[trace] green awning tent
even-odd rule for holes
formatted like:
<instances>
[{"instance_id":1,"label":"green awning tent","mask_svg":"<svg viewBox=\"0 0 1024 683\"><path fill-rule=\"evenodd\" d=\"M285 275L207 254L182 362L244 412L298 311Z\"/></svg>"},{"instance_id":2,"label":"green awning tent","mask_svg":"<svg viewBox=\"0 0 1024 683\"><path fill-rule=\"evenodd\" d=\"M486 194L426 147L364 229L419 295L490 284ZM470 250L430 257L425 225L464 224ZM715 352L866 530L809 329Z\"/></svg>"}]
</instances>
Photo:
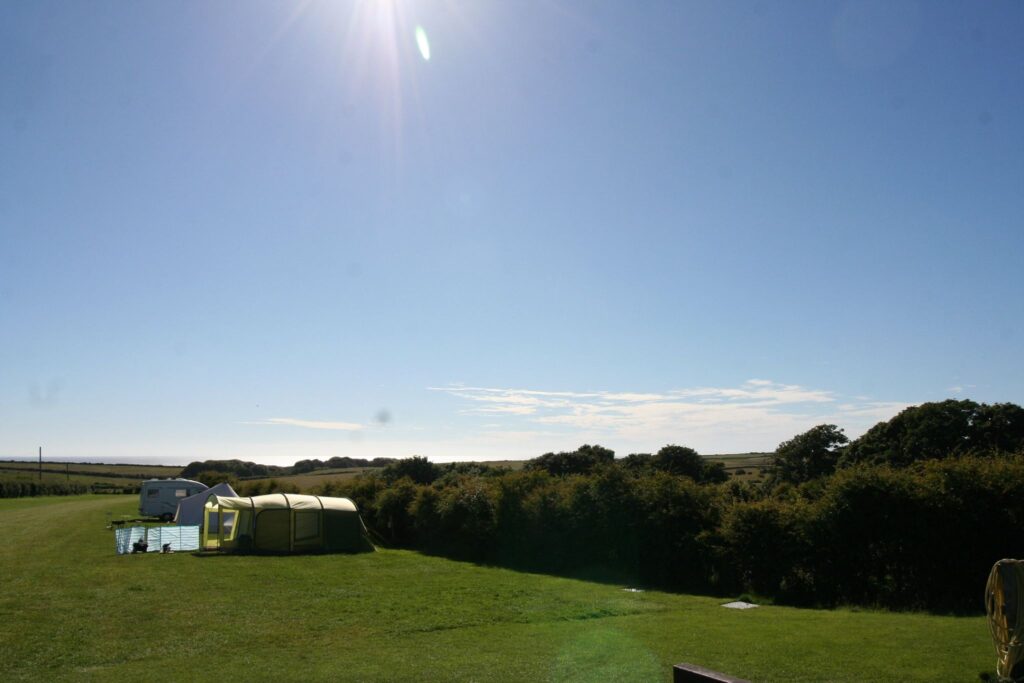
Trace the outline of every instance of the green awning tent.
<instances>
[{"instance_id":1,"label":"green awning tent","mask_svg":"<svg viewBox=\"0 0 1024 683\"><path fill-rule=\"evenodd\" d=\"M276 493L251 497L231 497L212 494L207 499L204 510L203 548L255 552L283 553L320 552L355 552L373 549L355 504L346 498Z\"/></svg>"}]
</instances>

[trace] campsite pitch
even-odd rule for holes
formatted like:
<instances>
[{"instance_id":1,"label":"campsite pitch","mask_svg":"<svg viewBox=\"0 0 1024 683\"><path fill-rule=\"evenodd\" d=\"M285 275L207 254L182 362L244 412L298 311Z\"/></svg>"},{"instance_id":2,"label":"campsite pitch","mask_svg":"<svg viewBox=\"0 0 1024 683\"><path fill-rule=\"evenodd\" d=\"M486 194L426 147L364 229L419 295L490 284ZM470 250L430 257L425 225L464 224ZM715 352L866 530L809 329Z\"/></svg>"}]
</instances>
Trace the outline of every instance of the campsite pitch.
<instances>
[{"instance_id":1,"label":"campsite pitch","mask_svg":"<svg viewBox=\"0 0 1024 683\"><path fill-rule=\"evenodd\" d=\"M972 681L995 664L984 618L840 610L806 610L768 606L752 610L723 610L720 599L648 591L628 592L624 586L517 572L392 550L366 554L268 557L171 555L115 556L113 534L104 528L107 513L130 513L138 502L134 496L83 496L68 498L0 500L0 573L0 680L132 680L146 677L180 680L242 676L248 680L333 680L670 681L672 664L687 661L755 681Z\"/></svg>"}]
</instances>

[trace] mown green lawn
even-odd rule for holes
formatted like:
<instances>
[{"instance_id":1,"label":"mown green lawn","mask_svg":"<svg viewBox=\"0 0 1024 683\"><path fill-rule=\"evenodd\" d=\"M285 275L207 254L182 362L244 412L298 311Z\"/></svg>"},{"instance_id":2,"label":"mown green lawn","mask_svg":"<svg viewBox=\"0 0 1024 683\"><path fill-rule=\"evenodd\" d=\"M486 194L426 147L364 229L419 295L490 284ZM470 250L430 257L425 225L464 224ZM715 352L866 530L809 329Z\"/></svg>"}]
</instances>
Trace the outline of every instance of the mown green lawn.
<instances>
[{"instance_id":1,"label":"mown green lawn","mask_svg":"<svg viewBox=\"0 0 1024 683\"><path fill-rule=\"evenodd\" d=\"M691 662L757 681L977 681L979 672L994 670L994 658L984 618L842 610L826 611L771 607L739 611L720 608L718 599L656 592L626 592L624 587L478 566L396 550L358 555L272 557L169 555L115 556L112 532L105 529L106 512L130 514L138 503L134 496L82 496L71 498L0 500L0 680L209 680L233 674L251 680L657 681L669 680L672 663Z\"/></svg>"}]
</instances>

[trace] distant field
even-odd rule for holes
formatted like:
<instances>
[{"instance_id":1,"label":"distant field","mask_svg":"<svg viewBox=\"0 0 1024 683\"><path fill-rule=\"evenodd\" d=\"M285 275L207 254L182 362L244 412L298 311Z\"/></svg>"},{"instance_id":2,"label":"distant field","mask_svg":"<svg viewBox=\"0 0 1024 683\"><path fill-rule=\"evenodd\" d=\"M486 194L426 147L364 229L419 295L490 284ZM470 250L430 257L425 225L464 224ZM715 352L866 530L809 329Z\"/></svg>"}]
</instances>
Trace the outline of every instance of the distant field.
<instances>
[{"instance_id":1,"label":"distant field","mask_svg":"<svg viewBox=\"0 0 1024 683\"><path fill-rule=\"evenodd\" d=\"M279 484L287 484L296 486L301 490L308 490L322 485L331 481L344 481L361 474L378 470L381 468L333 468L295 475L279 475L267 477L243 479L244 483L267 482L273 481Z\"/></svg>"},{"instance_id":2,"label":"distant field","mask_svg":"<svg viewBox=\"0 0 1024 683\"><path fill-rule=\"evenodd\" d=\"M57 471L63 473L66 467L70 468L73 472L114 474L125 477L136 477L145 478L177 476L183 469L179 466L146 465L132 464L105 464L44 461L43 466L44 473L48 471ZM24 461L0 461L0 467L5 469L12 468L36 471L40 468L38 462Z\"/></svg>"},{"instance_id":3,"label":"distant field","mask_svg":"<svg viewBox=\"0 0 1024 683\"><path fill-rule=\"evenodd\" d=\"M751 452L753 453L729 454L720 454L704 456L707 460L723 463L727 472L735 478L747 481L755 481L763 479L763 475L767 473L767 469L770 463L771 453Z\"/></svg>"},{"instance_id":4,"label":"distant field","mask_svg":"<svg viewBox=\"0 0 1024 683\"><path fill-rule=\"evenodd\" d=\"M101 484L116 486L137 486L147 478L176 477L181 471L181 467L169 466L95 464L43 462L43 482L66 482L86 485ZM6 477L38 479L39 466L38 462L18 461L0 461L0 478Z\"/></svg>"},{"instance_id":5,"label":"distant field","mask_svg":"<svg viewBox=\"0 0 1024 683\"><path fill-rule=\"evenodd\" d=\"M247 680L458 681L669 681L672 663L691 662L755 681L834 681L838 682L977 681L979 672L994 670L994 657L984 618L843 610L829 611L772 607L737 612L719 607L723 599L657 592L628 592L624 586L511 571L391 549L369 554L276 557L171 555L115 556L112 532L105 529L106 514L132 513L135 496L81 496L77 497L0 500L0 626L0 680L191 680L241 676Z\"/></svg>"}]
</instances>

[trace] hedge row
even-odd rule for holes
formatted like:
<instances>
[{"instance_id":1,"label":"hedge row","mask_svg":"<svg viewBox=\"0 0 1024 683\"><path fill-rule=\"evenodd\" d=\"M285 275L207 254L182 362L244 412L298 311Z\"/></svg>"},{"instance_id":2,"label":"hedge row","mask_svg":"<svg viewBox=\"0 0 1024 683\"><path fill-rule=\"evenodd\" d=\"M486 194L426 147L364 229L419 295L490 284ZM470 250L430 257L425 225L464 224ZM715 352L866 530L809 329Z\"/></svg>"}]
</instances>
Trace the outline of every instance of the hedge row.
<instances>
[{"instance_id":1,"label":"hedge row","mask_svg":"<svg viewBox=\"0 0 1024 683\"><path fill-rule=\"evenodd\" d=\"M367 476L319 488L321 494L353 497L374 533L392 543L455 557L551 572L596 572L663 587L730 594L746 591L797 604L852 604L942 610L977 610L988 571L995 560L1024 554L1024 458L969 458L921 463L906 469L862 465L802 486L770 490L738 482L702 486L688 477L661 472L633 472L613 464L589 475L553 476L541 470L500 475L446 477L429 484Z\"/></svg>"},{"instance_id":2,"label":"hedge row","mask_svg":"<svg viewBox=\"0 0 1024 683\"><path fill-rule=\"evenodd\" d=\"M0 479L0 498L12 498L49 495L74 495L86 493L90 491L88 486L76 483L56 482L42 482L25 479Z\"/></svg>"}]
</instances>

